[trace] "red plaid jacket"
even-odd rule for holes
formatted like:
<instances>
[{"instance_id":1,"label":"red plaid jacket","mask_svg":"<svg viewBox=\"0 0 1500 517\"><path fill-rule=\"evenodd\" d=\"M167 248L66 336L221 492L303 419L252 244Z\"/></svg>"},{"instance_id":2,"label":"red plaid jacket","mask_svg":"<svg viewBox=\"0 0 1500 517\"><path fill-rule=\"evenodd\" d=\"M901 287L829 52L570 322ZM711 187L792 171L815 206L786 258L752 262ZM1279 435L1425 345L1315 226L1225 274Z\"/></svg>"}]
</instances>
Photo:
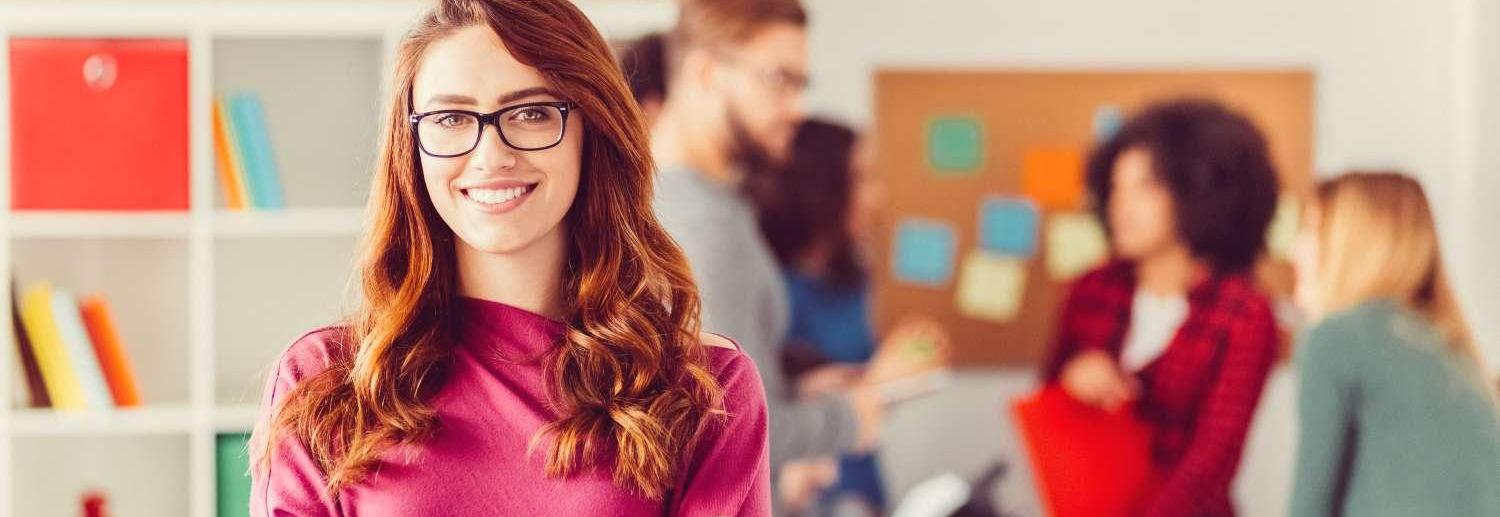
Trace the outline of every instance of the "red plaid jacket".
<instances>
[{"instance_id":1,"label":"red plaid jacket","mask_svg":"<svg viewBox=\"0 0 1500 517\"><path fill-rule=\"evenodd\" d=\"M1139 373L1143 393L1137 407L1142 417L1155 427L1153 451L1161 482L1146 506L1145 516L1208 516L1234 515L1229 493L1250 424L1275 356L1278 333L1270 302L1247 275L1222 275L1206 279L1188 292L1189 313L1164 353ZM1073 284L1064 306L1056 342L1043 372L1046 381L1056 381L1064 364L1079 351L1102 349L1119 358L1128 326L1136 284L1133 264L1116 262L1089 273Z\"/></svg>"}]
</instances>

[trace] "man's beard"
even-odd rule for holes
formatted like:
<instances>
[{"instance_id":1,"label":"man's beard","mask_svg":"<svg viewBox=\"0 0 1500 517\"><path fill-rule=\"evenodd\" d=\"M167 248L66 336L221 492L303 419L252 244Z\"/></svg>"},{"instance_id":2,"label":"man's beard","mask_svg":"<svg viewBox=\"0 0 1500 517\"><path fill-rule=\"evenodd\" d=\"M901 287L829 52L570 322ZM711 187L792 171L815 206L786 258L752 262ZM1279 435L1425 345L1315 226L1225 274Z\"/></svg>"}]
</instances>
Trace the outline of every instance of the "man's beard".
<instances>
[{"instance_id":1,"label":"man's beard","mask_svg":"<svg viewBox=\"0 0 1500 517\"><path fill-rule=\"evenodd\" d=\"M728 155L731 161L740 167L743 174L750 175L778 166L780 161L748 128L741 111L732 103L728 108L727 115L728 129L730 133Z\"/></svg>"}]
</instances>

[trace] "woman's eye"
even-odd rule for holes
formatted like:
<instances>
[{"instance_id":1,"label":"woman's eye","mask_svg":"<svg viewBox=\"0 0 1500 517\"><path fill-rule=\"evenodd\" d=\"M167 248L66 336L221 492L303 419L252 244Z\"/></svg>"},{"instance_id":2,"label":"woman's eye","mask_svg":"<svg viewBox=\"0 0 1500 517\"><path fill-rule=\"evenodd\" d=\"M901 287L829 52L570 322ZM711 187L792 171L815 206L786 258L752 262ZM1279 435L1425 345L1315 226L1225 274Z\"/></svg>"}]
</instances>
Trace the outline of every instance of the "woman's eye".
<instances>
[{"instance_id":1,"label":"woman's eye","mask_svg":"<svg viewBox=\"0 0 1500 517\"><path fill-rule=\"evenodd\" d=\"M437 116L437 124L445 128L455 128L462 127L468 123L469 117L459 114L448 113Z\"/></svg>"},{"instance_id":2,"label":"woman's eye","mask_svg":"<svg viewBox=\"0 0 1500 517\"><path fill-rule=\"evenodd\" d=\"M511 119L518 122L527 123L538 123L547 121L551 116L547 109L542 107L529 107L518 110L512 114Z\"/></svg>"}]
</instances>

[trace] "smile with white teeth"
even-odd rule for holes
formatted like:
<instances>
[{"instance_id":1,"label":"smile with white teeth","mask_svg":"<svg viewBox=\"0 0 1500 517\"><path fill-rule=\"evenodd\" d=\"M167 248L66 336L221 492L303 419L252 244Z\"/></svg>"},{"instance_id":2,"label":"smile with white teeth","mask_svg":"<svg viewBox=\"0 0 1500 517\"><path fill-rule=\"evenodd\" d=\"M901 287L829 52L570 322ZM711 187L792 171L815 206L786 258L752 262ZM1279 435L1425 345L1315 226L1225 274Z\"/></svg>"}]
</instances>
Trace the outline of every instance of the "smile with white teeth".
<instances>
[{"instance_id":1,"label":"smile with white teeth","mask_svg":"<svg viewBox=\"0 0 1500 517\"><path fill-rule=\"evenodd\" d=\"M501 204L512 200L530 191L535 185L529 185L499 189L489 189L475 188L465 189L464 192L467 197L475 201L486 204Z\"/></svg>"}]
</instances>

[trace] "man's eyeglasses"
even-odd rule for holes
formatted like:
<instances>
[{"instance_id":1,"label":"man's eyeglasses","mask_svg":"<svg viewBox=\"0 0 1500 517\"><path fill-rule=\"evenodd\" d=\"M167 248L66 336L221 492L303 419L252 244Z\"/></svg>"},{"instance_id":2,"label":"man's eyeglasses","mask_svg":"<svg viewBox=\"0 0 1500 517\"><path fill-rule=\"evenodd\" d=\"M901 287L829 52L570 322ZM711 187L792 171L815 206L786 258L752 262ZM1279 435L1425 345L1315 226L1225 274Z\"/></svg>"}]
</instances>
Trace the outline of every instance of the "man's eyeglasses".
<instances>
[{"instance_id":1,"label":"man's eyeglasses","mask_svg":"<svg viewBox=\"0 0 1500 517\"><path fill-rule=\"evenodd\" d=\"M793 94L805 92L810 85L810 78L804 73L781 66L766 65L723 51L715 53L721 58L741 68L750 73L758 80L764 84L771 87L777 92L783 94Z\"/></svg>"}]
</instances>

